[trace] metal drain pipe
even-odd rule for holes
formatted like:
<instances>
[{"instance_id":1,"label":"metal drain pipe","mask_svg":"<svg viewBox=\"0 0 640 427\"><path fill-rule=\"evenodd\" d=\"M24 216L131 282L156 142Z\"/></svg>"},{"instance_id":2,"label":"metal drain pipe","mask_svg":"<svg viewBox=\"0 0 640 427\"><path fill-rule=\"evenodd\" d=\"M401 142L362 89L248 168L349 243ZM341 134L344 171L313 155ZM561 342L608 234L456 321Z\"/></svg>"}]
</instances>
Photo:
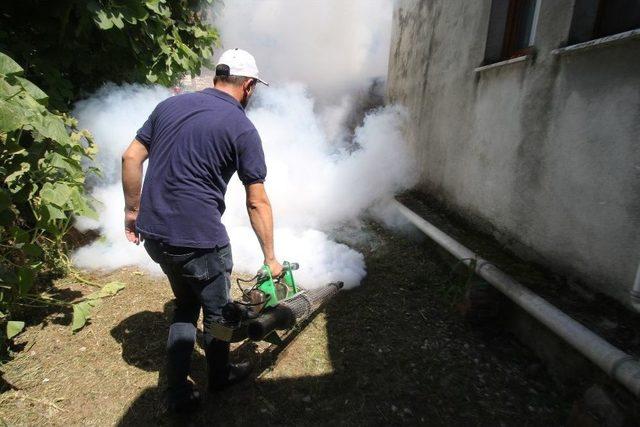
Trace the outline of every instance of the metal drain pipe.
<instances>
[{"instance_id":1,"label":"metal drain pipe","mask_svg":"<svg viewBox=\"0 0 640 427\"><path fill-rule=\"evenodd\" d=\"M469 266L475 263L475 273L482 277L528 313L547 327L612 377L622 384L637 397L640 397L640 363L632 356L615 347L509 276L488 261L482 258L446 234L399 202L394 200L399 212L425 234L457 258Z\"/></svg>"}]
</instances>

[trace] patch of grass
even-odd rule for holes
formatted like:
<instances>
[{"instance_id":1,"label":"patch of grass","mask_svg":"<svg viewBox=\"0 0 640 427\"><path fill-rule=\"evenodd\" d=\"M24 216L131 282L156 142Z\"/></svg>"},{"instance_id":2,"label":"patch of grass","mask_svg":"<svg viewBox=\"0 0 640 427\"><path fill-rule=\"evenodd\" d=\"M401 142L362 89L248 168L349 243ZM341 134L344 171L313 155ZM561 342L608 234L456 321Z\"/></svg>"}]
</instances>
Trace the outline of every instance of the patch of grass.
<instances>
[{"instance_id":1,"label":"patch of grass","mask_svg":"<svg viewBox=\"0 0 640 427\"><path fill-rule=\"evenodd\" d=\"M340 293L301 332L271 367L252 380L215 395L207 395L201 412L187 419L169 417L164 410L165 375L164 351L171 310L171 292L165 279L138 274L134 268L92 275L91 280L101 283L118 280L128 284L126 289L97 308L89 326L73 336L62 320L50 316L43 328L30 327L20 339L32 347L24 361L15 360L3 367L4 377L16 381L16 388L0 394L0 418L12 425L75 425L88 423L98 425L209 425L213 422L222 425L320 425L343 424L366 425L394 424L459 425L514 425L526 418L531 424L562 424L569 410L547 376L529 377L526 369L533 361L528 352L504 338L488 341L466 325L448 304L448 297L439 286L447 281L451 270L428 245L389 233L374 225L369 230L373 245L364 248L368 273L361 287ZM206 366L202 350L198 346L192 362L192 378L201 388L205 388ZM236 355L249 354L258 362L265 346L234 346ZM76 290L78 285L62 281L55 285L60 289ZM32 369L20 382L18 372L26 372Z\"/></svg>"}]
</instances>

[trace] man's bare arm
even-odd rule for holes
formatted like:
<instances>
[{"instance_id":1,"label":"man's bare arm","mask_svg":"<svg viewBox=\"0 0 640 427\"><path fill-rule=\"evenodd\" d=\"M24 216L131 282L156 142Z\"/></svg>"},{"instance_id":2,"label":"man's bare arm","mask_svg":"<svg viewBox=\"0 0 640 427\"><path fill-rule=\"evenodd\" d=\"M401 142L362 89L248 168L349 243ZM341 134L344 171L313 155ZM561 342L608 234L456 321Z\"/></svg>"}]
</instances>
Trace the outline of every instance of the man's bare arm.
<instances>
[{"instance_id":1,"label":"man's bare arm","mask_svg":"<svg viewBox=\"0 0 640 427\"><path fill-rule=\"evenodd\" d=\"M125 234L128 240L136 244L140 244L140 239L135 229L135 222L137 218L140 202L140 197L142 185L143 165L148 156L148 151L145 145L136 139L134 139L126 150L122 156L122 181L125 203Z\"/></svg>"},{"instance_id":2,"label":"man's bare arm","mask_svg":"<svg viewBox=\"0 0 640 427\"><path fill-rule=\"evenodd\" d=\"M274 276L280 275L282 271L282 266L276 259L274 250L273 233L273 218L271 205L265 190L263 183L256 183L245 186L247 208L251 224L261 246L264 257L264 263L270 267L271 271Z\"/></svg>"}]
</instances>

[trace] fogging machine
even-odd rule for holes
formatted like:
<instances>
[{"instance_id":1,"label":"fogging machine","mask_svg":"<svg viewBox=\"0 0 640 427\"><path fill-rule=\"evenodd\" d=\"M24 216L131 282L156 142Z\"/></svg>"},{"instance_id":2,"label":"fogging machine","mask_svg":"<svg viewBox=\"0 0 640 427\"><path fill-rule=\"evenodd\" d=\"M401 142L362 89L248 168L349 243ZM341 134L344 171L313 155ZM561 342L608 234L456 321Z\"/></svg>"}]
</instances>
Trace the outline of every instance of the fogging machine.
<instances>
[{"instance_id":1,"label":"fogging machine","mask_svg":"<svg viewBox=\"0 0 640 427\"><path fill-rule=\"evenodd\" d=\"M274 344L281 344L282 340L276 331L287 331L302 323L307 319L326 302L338 293L343 286L343 282L334 282L315 289L303 290L298 287L292 273L300 267L297 263L291 263L284 261L283 266L283 272L275 278L267 265L263 265L255 276L249 280L237 279L237 284L242 294L241 300L228 303L223 307L222 312L223 321L212 326L211 330L213 335L218 339L229 342L237 342L248 338L254 341L259 341L263 340Z\"/></svg>"}]
</instances>

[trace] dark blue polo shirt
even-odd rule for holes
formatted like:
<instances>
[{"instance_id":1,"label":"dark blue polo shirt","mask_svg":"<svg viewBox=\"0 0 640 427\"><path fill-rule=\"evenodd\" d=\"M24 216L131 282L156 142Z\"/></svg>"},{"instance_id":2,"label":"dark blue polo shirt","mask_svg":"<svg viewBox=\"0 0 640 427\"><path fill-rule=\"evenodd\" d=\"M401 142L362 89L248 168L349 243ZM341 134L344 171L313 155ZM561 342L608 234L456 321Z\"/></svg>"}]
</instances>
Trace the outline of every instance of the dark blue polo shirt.
<instances>
[{"instance_id":1,"label":"dark blue polo shirt","mask_svg":"<svg viewBox=\"0 0 640 427\"><path fill-rule=\"evenodd\" d=\"M211 248L229 244L229 238L221 219L225 209L224 197L229 180L236 171L245 185L264 181L267 171L260 137L239 102L229 95L216 89L211 88L201 91L171 97L159 103L135 137L149 149L149 161L144 181L136 227L143 237L162 241L170 245L199 248Z\"/></svg>"}]
</instances>

